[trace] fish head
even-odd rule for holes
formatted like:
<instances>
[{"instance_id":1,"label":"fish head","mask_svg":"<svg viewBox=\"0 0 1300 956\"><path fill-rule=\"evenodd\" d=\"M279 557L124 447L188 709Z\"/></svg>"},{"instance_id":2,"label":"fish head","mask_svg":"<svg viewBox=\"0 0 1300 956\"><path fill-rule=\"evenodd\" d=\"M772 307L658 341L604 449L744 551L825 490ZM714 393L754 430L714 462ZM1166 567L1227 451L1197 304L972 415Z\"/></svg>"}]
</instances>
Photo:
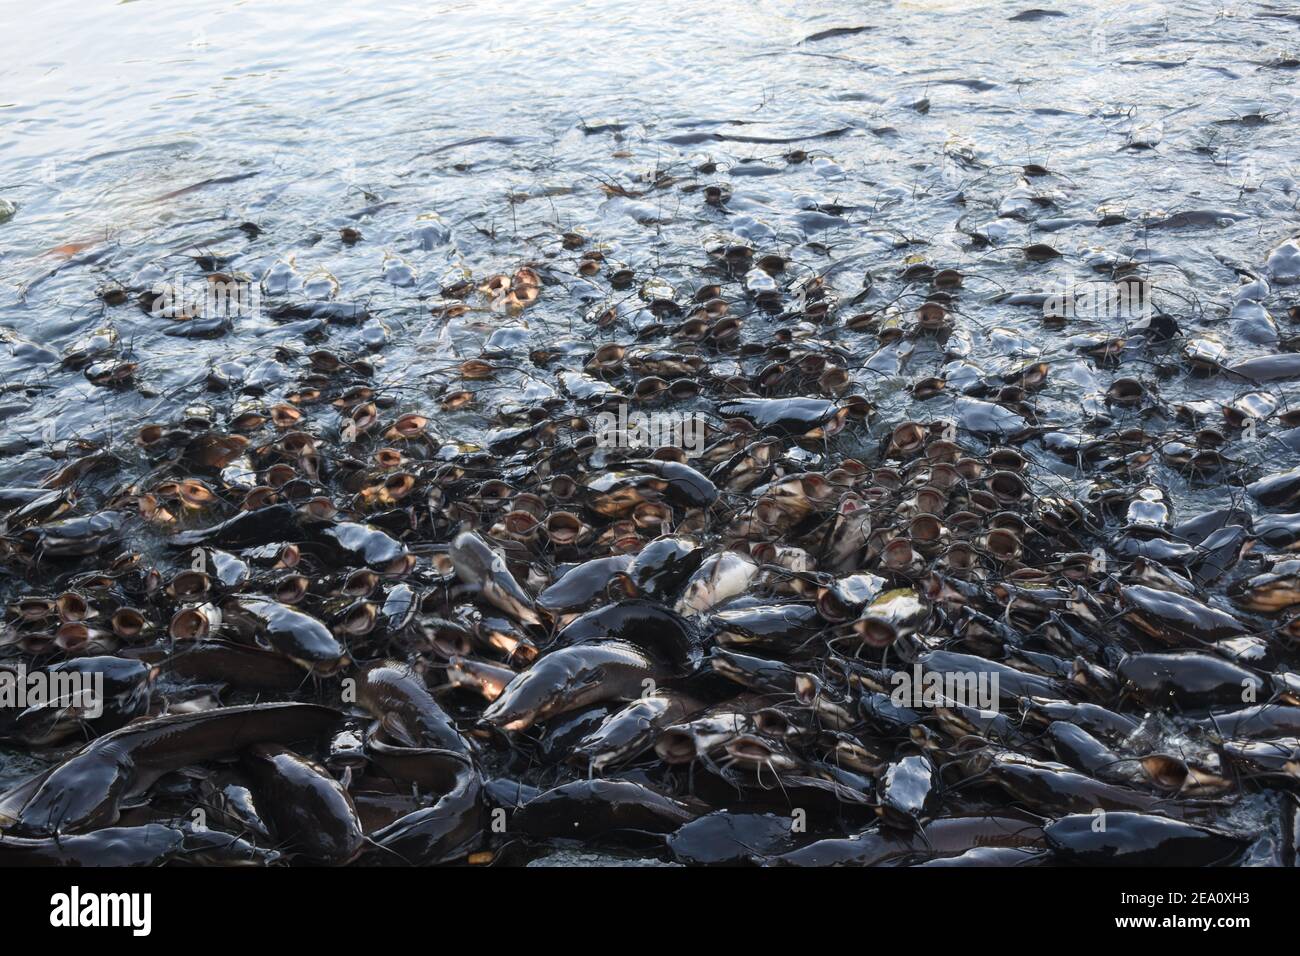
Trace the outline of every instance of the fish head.
<instances>
[{"instance_id":1,"label":"fish head","mask_svg":"<svg viewBox=\"0 0 1300 956\"><path fill-rule=\"evenodd\" d=\"M515 732L525 730L538 720L550 713L558 702L563 690L561 686L547 680L544 674L531 670L523 673L510 682L501 694L483 713L481 721L499 729Z\"/></svg>"}]
</instances>

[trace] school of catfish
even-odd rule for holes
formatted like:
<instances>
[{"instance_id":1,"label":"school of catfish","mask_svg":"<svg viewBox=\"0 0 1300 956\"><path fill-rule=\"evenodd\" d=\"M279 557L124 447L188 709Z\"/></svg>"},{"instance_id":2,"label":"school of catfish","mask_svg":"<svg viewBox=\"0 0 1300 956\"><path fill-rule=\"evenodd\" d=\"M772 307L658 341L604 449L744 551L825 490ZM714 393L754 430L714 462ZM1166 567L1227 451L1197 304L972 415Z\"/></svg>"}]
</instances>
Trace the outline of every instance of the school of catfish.
<instances>
[{"instance_id":1,"label":"school of catfish","mask_svg":"<svg viewBox=\"0 0 1300 956\"><path fill-rule=\"evenodd\" d=\"M1044 361L961 382L915 381L916 398L959 389L954 414L890 422L849 385L858 360L835 329L943 346L962 310L962 267L923 259L834 266L863 273L861 295L842 297L820 273L791 275L785 257L736 243L701 259L694 288L675 288L606 261L600 246L576 231L561 236L559 262L624 294L622 306L589 312L590 333L513 353L510 332L553 282L544 260L444 289L443 310L483 309L500 327L450 386L428 401L385 393L365 352L276 348L284 374L276 393L245 395L219 384L118 447L70 448L39 486L0 488L4 573L18 585L0 636L1 666L96 675L106 697L92 719L77 700L0 713L0 741L41 758L46 766L0 796L0 863L43 865L264 864L497 865L526 862L564 847L690 864L843 865L1234 864L1259 836L1231 823L1233 805L1264 793L1281 814L1271 862L1294 864L1300 749L1300 560L1299 472L1248 473L1216 452L1211 430L1178 442L1117 418L1149 397L1138 378L1117 377L1103 401L1118 414L1073 431L1041 418L1034 397L1053 371ZM1257 381L1296 373L1295 354L1279 352L1266 368L1231 369L1182 345L1176 317L1157 311L1142 326L1080 346L1099 369L1170 352L1195 374ZM643 410L691 407L708 421L704 449L611 447L592 436L591 416L626 403ZM439 427L440 414L478 401L478 387L512 362L559 383L552 397L505 406L484 442L466 442ZM981 706L945 696L900 706L898 673L995 676L996 699ZM1223 506L1180 516L1148 474L1152 461L1238 490ZM1085 496L1057 494L1036 463L1045 454L1074 464L1092 478ZM281 315L352 324L361 306L286 303ZM854 309L882 273L899 290L888 309ZM120 308L153 308L150 289L108 290ZM1259 411L1225 404L1225 430ZM1151 730L1175 720L1179 744Z\"/></svg>"}]
</instances>

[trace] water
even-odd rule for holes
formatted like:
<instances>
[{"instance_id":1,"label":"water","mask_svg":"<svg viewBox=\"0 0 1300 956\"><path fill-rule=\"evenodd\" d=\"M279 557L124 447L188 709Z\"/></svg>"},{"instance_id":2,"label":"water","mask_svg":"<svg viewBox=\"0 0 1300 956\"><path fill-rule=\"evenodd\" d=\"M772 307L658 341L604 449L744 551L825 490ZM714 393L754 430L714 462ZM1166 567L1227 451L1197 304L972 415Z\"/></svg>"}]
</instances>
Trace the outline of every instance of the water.
<instances>
[{"instance_id":1,"label":"water","mask_svg":"<svg viewBox=\"0 0 1300 956\"><path fill-rule=\"evenodd\" d=\"M1029 4L674 3L653 19L636 3L445 4L350 4L345 13L292 3L67 3L21 11L24 31L7 31L0 54L1 196L19 209L0 229L0 315L13 340L35 344L2 362L6 432L0 480L21 484L44 470L44 450L69 438L118 436L193 392L205 368L302 336L253 319L211 342L160 337L166 323L131 306L105 309L96 288L202 278L191 257L217 254L224 270L262 280L271 269L286 296L368 302L390 339L375 358L387 383L414 398L441 384L449 351L472 356L493 321L476 312L447 326L430 313L444 285L542 259L554 282L526 319L534 332L581 332L585 302L609 291L575 276L556 236L578 227L636 271L692 290L709 244L738 238L795 260L788 280L851 259L833 281L850 294L873 272L880 303L897 294L888 281L909 255L976 270L979 298L1096 278L1089 264L1136 260L1158 287L1161 307L1237 346L1223 313L1239 267L1254 268L1296 227L1294 66L1300 22L1270 4L1071 4L1067 16L1013 22ZM1011 329L1025 358L1068 359L1061 335L1044 334L1035 309L963 301L974 362L996 365L1010 357L991 329ZM134 389L98 389L51 359L102 326L117 330L122 356L139 362ZM1143 222L1185 209L1232 211L1233 224L1150 230ZM1047 233L997 212L1023 207L1028 218L1096 220L1100 208L1129 220L1102 230L1086 224ZM1028 269L1015 247L1049 241L1063 258ZM733 190L727 214L704 205L696 188L717 181ZM909 379L937 372L941 356L920 348L903 369ZM854 384L877 400L896 395L896 382L866 373ZM869 31L806 42L804 36L861 25ZM1136 128L1138 139L1160 137L1154 149L1125 149ZM365 236L350 248L337 235L346 224ZM1042 164L1052 175L1025 179L1025 163ZM254 241L236 228L249 220L264 230ZM163 197L206 181L238 176L169 199ZM973 250L971 236L985 231L994 244ZM795 148L811 158L794 166L782 157ZM643 196L609 196L606 184ZM1077 387L1054 390L1068 404Z\"/></svg>"},{"instance_id":2,"label":"water","mask_svg":"<svg viewBox=\"0 0 1300 956\"><path fill-rule=\"evenodd\" d=\"M232 405L242 383L271 402L283 395L276 346L368 353L382 393L403 408L426 410L462 383L456 368L504 324L527 330L471 406L439 415L434 426L447 440L479 440L504 408L555 394L556 374L522 361L530 347L627 340L652 320L635 293L652 279L683 302L704 282L727 276L714 252L739 244L791 260L776 282L789 302L803 279L823 273L842 300L842 316L894 306L907 315L921 299L899 276L912 261L959 268L967 276L952 340L898 354L871 332L801 326L795 335L850 350L851 389L877 404L879 422L953 415L955 388L922 403L907 387L929 376L1010 371L1035 360L1052 365L1038 413L1067 433L1105 416L1175 441L1190 431L1171 410L1179 403L1224 401L1257 389L1192 375L1176 351L1107 368L1082 357L1070 335L1122 335L1131 319L1114 315L1047 329L1037 304L1009 305L1007 294L1038 293L1130 270L1154 284L1156 305L1176 318L1184 338L1211 336L1234 358L1274 352L1289 336L1295 288L1273 287L1261 298L1275 331L1254 312L1228 316L1243 273L1259 274L1270 250L1297 230L1299 15L1282 3L1061 3L1058 16L1020 16L1035 3L880 2L708 3L558 2L398 3L66 1L4 4L0 60L0 221L0 296L0 485L33 485L50 471L49 456L106 446L124 461L113 482L150 471L130 441L141 423L173 421L186 404ZM139 310L134 293L166 283L201 283L212 268L255 284L260 307L217 338L176 337L178 323ZM544 275L540 301L514 319L475 300L459 315L444 290L529 263ZM1150 471L1183 516L1223 501L1222 483L1190 478L1156 459ZM98 330L109 347L98 358L136 363L127 383L100 387L61 359ZM1247 470L1300 464L1267 423L1253 442L1233 433L1224 451ZM358 326L275 320L274 306L328 300L365 305L369 318ZM1038 488L1083 493L1088 476L1032 446ZM1140 376L1153 397L1142 411L1107 407L1102 396L1115 377ZM583 277L560 236L578 230L605 253L605 274ZM745 341L766 341L772 321L746 306ZM1044 263L1027 261L1022 248L1046 242L1062 254ZM607 274L621 264L636 273L630 290L612 289ZM617 306L620 323L598 331L586 314ZM132 292L127 304L107 306L100 294L118 285ZM108 479L82 487L87 506L102 503ZM715 373L756 367L731 355L717 358ZM1286 409L1295 387L1282 383L1265 389ZM721 209L703 201L708 185L730 193ZM1190 410L1223 429L1217 406ZM212 390L213 369L234 388ZM745 302L733 276L727 296Z\"/></svg>"}]
</instances>

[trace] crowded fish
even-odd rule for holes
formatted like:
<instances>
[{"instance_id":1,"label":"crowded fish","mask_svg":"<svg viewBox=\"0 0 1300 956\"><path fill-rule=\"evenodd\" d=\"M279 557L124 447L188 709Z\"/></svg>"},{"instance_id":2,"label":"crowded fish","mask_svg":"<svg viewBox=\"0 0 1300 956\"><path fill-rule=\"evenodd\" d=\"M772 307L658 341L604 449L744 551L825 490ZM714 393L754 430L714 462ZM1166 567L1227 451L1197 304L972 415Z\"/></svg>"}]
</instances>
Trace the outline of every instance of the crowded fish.
<instances>
[{"instance_id":1,"label":"crowded fish","mask_svg":"<svg viewBox=\"0 0 1300 956\"><path fill-rule=\"evenodd\" d=\"M67 385L126 405L108 428L11 452L0 496L0 864L43 866L515 866L581 851L628 863L766 867L887 866L1295 865L1300 748L1300 415L1288 407L1300 374L1300 248L1293 224L1257 223L1251 246L1214 242L1218 272L1179 265L1178 238L1231 227L1247 214L1207 203L1172 209L1087 201L1088 161L1007 156L952 134L923 188L844 171L854 138L889 144L937 107L912 88L852 121L688 121L631 135L620 121L567 129L594 157L576 185L514 182L507 201L526 229L477 212L453 223L422 210L379 247L407 184L351 190L302 234L286 239L256 173L175 184L150 202L196 202L213 190L257 201L211 205L212 247L187 238L141 264L70 240L47 251L24 296L51 282L95 313L50 349L0 317L0 334L29 399ZM442 142L410 157L410 183L444 161L457 176L535 143L514 134ZM826 26L797 43L799 57L834 59L835 43L861 54L870 27ZM382 296L298 262L322 249L382 276ZM193 344L189 378L158 384L150 339ZM1160 130L1127 124L1112 144L1126 163L1162 147ZM0 229L21 230L25 207L0 203ZM256 291L260 311L249 317L228 290Z\"/></svg>"}]
</instances>

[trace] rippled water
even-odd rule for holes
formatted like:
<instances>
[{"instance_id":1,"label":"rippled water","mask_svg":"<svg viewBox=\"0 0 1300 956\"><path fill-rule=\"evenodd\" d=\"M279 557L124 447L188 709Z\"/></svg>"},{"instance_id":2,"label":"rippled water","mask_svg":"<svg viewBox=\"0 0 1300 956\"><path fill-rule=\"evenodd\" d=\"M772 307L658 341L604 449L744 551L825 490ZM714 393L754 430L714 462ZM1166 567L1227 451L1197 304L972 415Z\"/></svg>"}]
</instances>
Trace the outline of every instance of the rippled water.
<instances>
[{"instance_id":1,"label":"rippled water","mask_svg":"<svg viewBox=\"0 0 1300 956\"><path fill-rule=\"evenodd\" d=\"M896 273L910 255L978 270L979 300L962 303L973 361L987 366L1040 355L1070 365L1062 334L1043 331L1037 309L994 303L995 293L1040 291L1056 282L1088 279L1119 262L1137 262L1161 291L1156 301L1186 324L1253 351L1222 318L1240 269L1253 269L1296 226L1295 69L1300 22L1283 7L1257 3L1071 4L1058 15L1013 19L1027 3L668 3L656 18L634 3L357 4L329 12L307 3L62 3L21 12L25 28L0 39L0 195L18 210L0 229L0 314L12 351L3 361L5 434L0 480L21 484L42 471L50 441L99 436L154 415L203 379L208 365L236 358L252 365L271 343L301 340L302 328L251 318L212 342L162 336L169 324L130 305L106 309L95 292L113 281L134 287L202 275L196 257L217 256L223 269L261 279L270 294L367 302L389 339L375 358L385 380L415 396L439 385L450 352L472 355L492 321L477 313L447 324L430 314L445 284L540 259L554 283L526 319L535 333L580 330L584 304L609 290L577 278L557 234L580 227L641 277L696 283L709 245L737 239L794 258L793 278L838 263L834 284L851 295L872 275L876 303L897 295ZM122 355L140 363L133 389L98 389L56 360L89 331L116 329ZM901 369L910 380L938 372L943 355L920 348ZM866 372L854 384L876 400L896 395L897 380ZM1047 240L1064 255L1028 268L1018 248ZM705 206L698 187L717 182L733 190L725 212ZM1151 228L1170 212L1210 211L1193 226ZM1069 408L1078 398L1069 367L1054 392ZM357 227L365 238L351 248L338 239L341 226ZM862 32L805 40L829 29L862 27ZM344 346L357 332L332 328L329 339ZM1126 220L1097 229L1099 209ZM1023 164L1041 164L1050 174L1025 178ZM237 228L246 221L263 230L254 240ZM797 148L809 158L792 166L784 156Z\"/></svg>"},{"instance_id":2,"label":"rippled water","mask_svg":"<svg viewBox=\"0 0 1300 956\"><path fill-rule=\"evenodd\" d=\"M1108 369L1081 356L1075 335L1121 335L1123 316L1045 328L1036 292L1128 272L1146 277L1186 337L1216 337L1233 357L1271 353L1295 332L1286 318L1298 295L1276 286L1260 301L1276 324L1232 309L1234 291L1298 225L1296 80L1300 72L1300 14L1286 4L1070 2L1048 12L1021 2L667 2L467 3L67 2L4 4L0 56L0 373L0 485L35 485L50 469L49 454L77 441L111 444L143 476L149 469L122 444L142 422L173 420L181 407L201 401L228 408L240 386L275 397L282 383L273 348L322 342L335 351L368 350L384 393L403 407L429 409L504 319L483 306L449 316L444 289L531 263L546 282L539 302L525 313L517 353L562 340L623 341L651 321L635 290L657 279L682 300L720 274L718 251L740 245L792 260L777 282L788 296L802 279L821 273L856 311L917 304L899 274L912 261L959 268L967 276L953 340L882 345L873 333L805 327L798 333L851 350L852 389L879 405L880 421L953 415L952 393L921 402L906 387L929 376L1008 371L1041 359L1052 366L1039 414L1066 432L1104 416L1172 437L1187 433L1173 405L1232 398L1252 389L1192 375L1176 354ZM188 338L181 323L102 300L104 290L194 280L215 268L256 282L263 307L217 338ZM437 419L444 438L476 439L507 402L547 398L556 383L522 361L504 362L475 405ZM578 252L562 248L561 233L578 230L636 276L630 292L577 273ZM62 359L98 332L108 357L137 363L128 383L99 387ZM1224 499L1220 484L1187 478L1155 461L1152 472L1183 515ZM275 305L331 299L366 307L360 325L271 318ZM1300 461L1265 425L1261 441L1231 440L1232 458L1271 471ZM1153 396L1144 410L1116 411L1101 400L1115 376L1140 376ZM1081 494L1085 479L1070 466L1033 448L1040 482ZM584 316L607 303L622 310L619 323L599 331ZM771 322L755 312L741 336L764 342ZM1023 250L1049 243L1061 256L1034 263ZM730 193L721 208L703 201L709 185ZM714 372L753 367L722 355ZM211 391L214 369L235 391ZM1269 387L1285 407L1294 386Z\"/></svg>"}]
</instances>

